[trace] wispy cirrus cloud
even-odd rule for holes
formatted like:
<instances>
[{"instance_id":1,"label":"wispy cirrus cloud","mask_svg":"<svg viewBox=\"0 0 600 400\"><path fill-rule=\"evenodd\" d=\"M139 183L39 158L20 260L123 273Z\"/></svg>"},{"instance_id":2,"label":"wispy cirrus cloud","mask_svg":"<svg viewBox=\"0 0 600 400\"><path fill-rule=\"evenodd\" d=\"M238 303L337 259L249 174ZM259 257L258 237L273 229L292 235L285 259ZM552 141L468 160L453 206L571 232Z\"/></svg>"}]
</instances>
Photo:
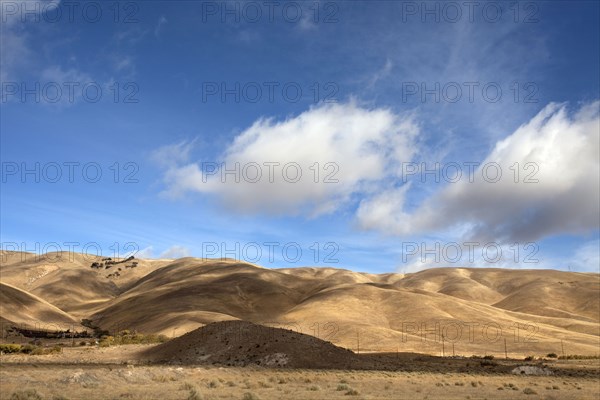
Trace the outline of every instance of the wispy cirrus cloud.
<instances>
[{"instance_id":1,"label":"wispy cirrus cloud","mask_svg":"<svg viewBox=\"0 0 600 400\"><path fill-rule=\"evenodd\" d=\"M155 24L154 34L156 38L160 38L161 35L164 28L164 27L168 22L167 18L163 15L161 15L158 20L156 26Z\"/></svg>"},{"instance_id":2,"label":"wispy cirrus cloud","mask_svg":"<svg viewBox=\"0 0 600 400\"><path fill-rule=\"evenodd\" d=\"M18 80L22 75L23 69L28 69L34 62L34 54L31 48L31 39L26 28L32 14L51 11L60 6L60 0L0 0L0 74L0 80L4 82ZM27 17L23 10L28 10L30 17Z\"/></svg>"}]
</instances>

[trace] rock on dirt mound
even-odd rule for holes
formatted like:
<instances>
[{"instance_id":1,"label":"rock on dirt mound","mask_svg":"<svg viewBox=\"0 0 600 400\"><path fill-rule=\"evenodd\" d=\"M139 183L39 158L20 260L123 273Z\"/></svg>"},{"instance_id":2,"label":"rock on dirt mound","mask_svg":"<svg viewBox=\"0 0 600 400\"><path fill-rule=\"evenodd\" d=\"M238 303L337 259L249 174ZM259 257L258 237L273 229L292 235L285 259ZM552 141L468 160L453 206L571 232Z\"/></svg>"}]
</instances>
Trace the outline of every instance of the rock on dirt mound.
<instances>
[{"instance_id":1,"label":"rock on dirt mound","mask_svg":"<svg viewBox=\"0 0 600 400\"><path fill-rule=\"evenodd\" d=\"M243 366L252 365L268 367L311 368L349 368L357 363L359 357L350 350L341 348L321 339L289 330L259 325L244 321L224 321L209 324L170 341L147 350L142 357L148 361L175 364L214 364L232 366Z\"/></svg>"}]
</instances>

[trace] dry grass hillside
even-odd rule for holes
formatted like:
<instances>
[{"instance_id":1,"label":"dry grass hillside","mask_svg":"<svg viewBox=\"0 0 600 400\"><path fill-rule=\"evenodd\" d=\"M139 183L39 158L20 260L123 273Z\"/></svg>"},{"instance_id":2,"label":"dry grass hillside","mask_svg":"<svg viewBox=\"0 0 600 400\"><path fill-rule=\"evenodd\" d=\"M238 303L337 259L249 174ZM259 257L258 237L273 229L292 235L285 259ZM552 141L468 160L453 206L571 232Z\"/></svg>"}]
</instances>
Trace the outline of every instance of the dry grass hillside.
<instances>
[{"instance_id":1,"label":"dry grass hillside","mask_svg":"<svg viewBox=\"0 0 600 400\"><path fill-rule=\"evenodd\" d=\"M28 323L32 321L38 321L40 325L49 324L71 325L76 324L78 325L79 321L60 309L40 298L8 284L0 283L0 315L3 325L8 323L17 324ZM51 325L44 326L50 330Z\"/></svg>"},{"instance_id":2,"label":"dry grass hillside","mask_svg":"<svg viewBox=\"0 0 600 400\"><path fill-rule=\"evenodd\" d=\"M136 268L124 268L124 264L117 264L108 269L94 269L90 267L93 262L101 262L103 257L67 252L58 252L39 255L21 252L4 252L0 256L0 279L1 283L7 283L40 297L67 312L80 319L88 316L95 308L101 308L104 303L116 297L130 285L134 284L145 275L168 262L152 260L135 260L139 263ZM118 278L108 278L106 276L117 271L121 274Z\"/></svg>"},{"instance_id":3,"label":"dry grass hillside","mask_svg":"<svg viewBox=\"0 0 600 400\"><path fill-rule=\"evenodd\" d=\"M417 352L435 354L489 354L504 355L504 342L509 355L545 354L550 353L597 354L600 335L600 282L599 275L548 270L526 270L439 268L411 274L369 274L331 268L303 268L271 269L233 260L207 260L195 258L172 260L113 260L109 268L91 268L92 263L106 263L102 258L69 253L51 253L41 256L25 253L3 252L0 266L2 306L0 318L17 323L49 323L55 321L90 319L97 325L108 330L134 329L141 332L179 336L213 322L238 319L288 329L318 337L339 346L362 352Z\"/></svg>"}]
</instances>

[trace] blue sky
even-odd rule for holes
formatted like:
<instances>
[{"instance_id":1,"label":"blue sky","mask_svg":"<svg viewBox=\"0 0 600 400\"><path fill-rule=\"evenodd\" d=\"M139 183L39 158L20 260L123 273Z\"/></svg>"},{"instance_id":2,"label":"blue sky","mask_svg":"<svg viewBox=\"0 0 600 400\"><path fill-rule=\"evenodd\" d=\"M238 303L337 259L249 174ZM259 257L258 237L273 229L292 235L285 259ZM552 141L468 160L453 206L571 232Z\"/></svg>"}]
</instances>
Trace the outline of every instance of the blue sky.
<instances>
[{"instance_id":1,"label":"blue sky","mask_svg":"<svg viewBox=\"0 0 600 400\"><path fill-rule=\"evenodd\" d=\"M69 249L147 257L230 256L270 267L327 266L372 272L411 272L430 267L462 267L546 268L599 271L599 188L600 9L597 1L483 2L471 10L461 2L220 2L180 1L66 2L2 0L1 99L1 241L4 249L39 250ZM238 164L239 174L220 175L224 168L234 170Z\"/></svg>"}]
</instances>

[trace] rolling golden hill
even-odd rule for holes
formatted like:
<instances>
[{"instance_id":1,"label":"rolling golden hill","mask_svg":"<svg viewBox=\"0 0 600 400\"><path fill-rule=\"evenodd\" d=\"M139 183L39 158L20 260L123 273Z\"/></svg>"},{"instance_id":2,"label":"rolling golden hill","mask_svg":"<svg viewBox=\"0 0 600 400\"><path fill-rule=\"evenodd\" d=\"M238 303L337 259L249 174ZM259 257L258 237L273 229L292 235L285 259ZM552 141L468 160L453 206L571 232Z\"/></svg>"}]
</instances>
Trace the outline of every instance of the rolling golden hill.
<instances>
[{"instance_id":1,"label":"rolling golden hill","mask_svg":"<svg viewBox=\"0 0 600 400\"><path fill-rule=\"evenodd\" d=\"M370 274L332 268L302 268L270 269L234 260L209 260L189 257L176 260L137 260L131 261L113 260L109 268L91 268L92 263L106 263L102 258L69 253L51 253L40 256L24 253L3 252L0 267L1 319L23 324L40 322L93 320L101 328L116 331L127 329L170 336L179 336L210 323L228 320L244 320L312 335L354 351L415 352L434 354L489 354L518 356L550 353L597 354L600 337L600 278L598 274L540 270L437 268L410 274Z\"/></svg>"}]
</instances>

